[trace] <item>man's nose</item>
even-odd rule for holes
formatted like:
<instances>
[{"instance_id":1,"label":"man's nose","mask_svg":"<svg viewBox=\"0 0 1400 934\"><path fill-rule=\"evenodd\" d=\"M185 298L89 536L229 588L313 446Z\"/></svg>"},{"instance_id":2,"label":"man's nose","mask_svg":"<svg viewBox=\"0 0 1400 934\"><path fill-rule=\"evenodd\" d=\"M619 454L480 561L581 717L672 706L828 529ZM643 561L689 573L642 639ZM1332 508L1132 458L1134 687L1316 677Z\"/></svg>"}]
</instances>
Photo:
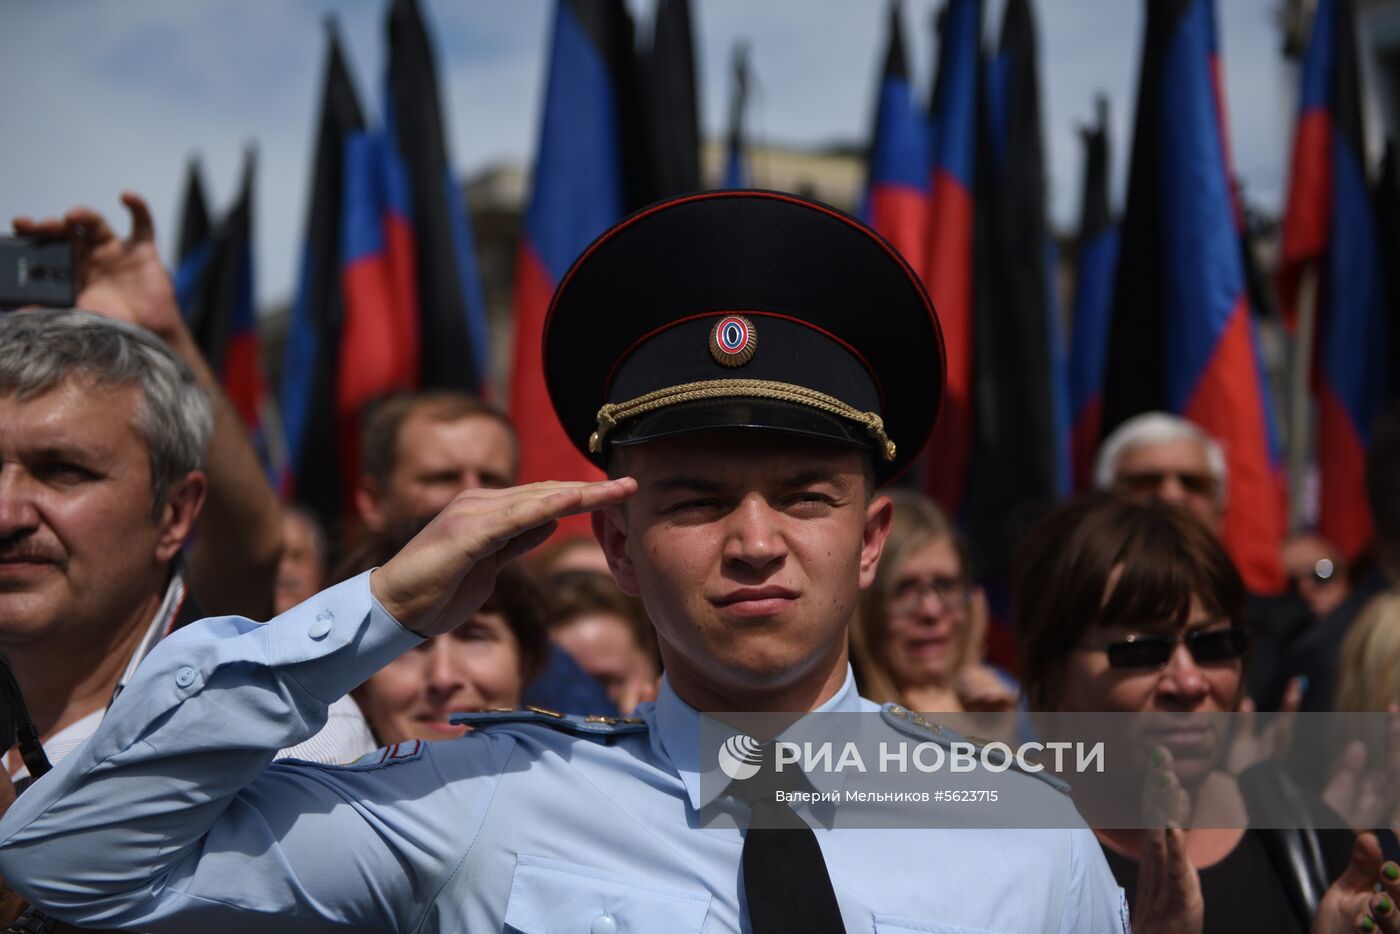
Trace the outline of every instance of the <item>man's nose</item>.
<instances>
[{"instance_id":1,"label":"man's nose","mask_svg":"<svg viewBox=\"0 0 1400 934\"><path fill-rule=\"evenodd\" d=\"M1161 500L1175 504L1183 504L1187 498L1187 491L1183 484L1179 475L1171 472L1163 473L1162 479L1157 488L1155 495Z\"/></svg>"},{"instance_id":2,"label":"man's nose","mask_svg":"<svg viewBox=\"0 0 1400 934\"><path fill-rule=\"evenodd\" d=\"M7 538L35 530L39 525L39 513L29 484L18 469L0 465L0 537Z\"/></svg>"},{"instance_id":3,"label":"man's nose","mask_svg":"<svg viewBox=\"0 0 1400 934\"><path fill-rule=\"evenodd\" d=\"M788 551L780 521L780 516L762 496L751 495L744 498L730 516L724 550L725 561L736 562L760 570L782 560Z\"/></svg>"}]
</instances>

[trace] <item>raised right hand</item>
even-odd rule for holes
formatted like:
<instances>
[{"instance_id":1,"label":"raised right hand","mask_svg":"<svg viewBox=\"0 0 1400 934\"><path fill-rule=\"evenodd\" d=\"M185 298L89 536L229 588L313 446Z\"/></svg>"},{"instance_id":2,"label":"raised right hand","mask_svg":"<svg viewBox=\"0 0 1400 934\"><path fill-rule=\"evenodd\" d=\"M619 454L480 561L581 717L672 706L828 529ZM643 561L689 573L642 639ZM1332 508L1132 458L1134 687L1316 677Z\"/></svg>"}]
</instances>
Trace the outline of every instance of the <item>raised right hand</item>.
<instances>
[{"instance_id":1,"label":"raised right hand","mask_svg":"<svg viewBox=\"0 0 1400 934\"><path fill-rule=\"evenodd\" d=\"M376 599L402 626L426 637L450 631L479 610L493 590L499 568L542 543L555 530L557 519L619 504L636 492L636 480L627 478L599 482L545 482L501 490L477 489L463 491L392 559L372 573L369 586Z\"/></svg>"}]
</instances>

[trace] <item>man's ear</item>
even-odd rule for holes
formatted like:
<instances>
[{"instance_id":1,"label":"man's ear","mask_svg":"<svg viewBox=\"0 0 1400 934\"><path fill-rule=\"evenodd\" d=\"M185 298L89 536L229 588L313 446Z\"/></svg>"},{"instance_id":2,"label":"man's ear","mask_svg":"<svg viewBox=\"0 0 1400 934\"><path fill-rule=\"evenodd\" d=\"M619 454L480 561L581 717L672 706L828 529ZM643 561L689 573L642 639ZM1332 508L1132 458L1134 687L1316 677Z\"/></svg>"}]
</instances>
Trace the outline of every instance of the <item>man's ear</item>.
<instances>
[{"instance_id":1,"label":"man's ear","mask_svg":"<svg viewBox=\"0 0 1400 934\"><path fill-rule=\"evenodd\" d=\"M369 475L362 475L354 493L354 502L358 513L367 529L377 532L383 530L386 524L383 508L383 492L377 479Z\"/></svg>"},{"instance_id":2,"label":"man's ear","mask_svg":"<svg viewBox=\"0 0 1400 934\"><path fill-rule=\"evenodd\" d=\"M863 544L860 556L859 577L859 587L865 589L873 584L879 560L891 529L893 512L893 504L889 497L880 495L873 498L868 505L863 537Z\"/></svg>"},{"instance_id":3,"label":"man's ear","mask_svg":"<svg viewBox=\"0 0 1400 934\"><path fill-rule=\"evenodd\" d=\"M592 530L604 553L613 577L619 589L629 596L640 597L640 591L633 564L627 552L627 520L625 507L615 506L592 512L591 517Z\"/></svg>"},{"instance_id":4,"label":"man's ear","mask_svg":"<svg viewBox=\"0 0 1400 934\"><path fill-rule=\"evenodd\" d=\"M158 531L156 558L162 564L174 559L189 536L204 502L207 486L205 474L201 471L191 471L178 481L167 494L157 521Z\"/></svg>"}]
</instances>

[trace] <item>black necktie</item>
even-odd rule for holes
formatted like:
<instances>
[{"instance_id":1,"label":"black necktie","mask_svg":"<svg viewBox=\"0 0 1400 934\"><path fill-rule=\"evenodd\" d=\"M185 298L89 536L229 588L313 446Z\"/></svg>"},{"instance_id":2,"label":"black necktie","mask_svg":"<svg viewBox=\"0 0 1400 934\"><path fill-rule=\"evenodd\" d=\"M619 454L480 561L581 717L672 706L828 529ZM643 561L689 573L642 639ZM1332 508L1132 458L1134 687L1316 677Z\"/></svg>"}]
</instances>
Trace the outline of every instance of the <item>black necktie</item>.
<instances>
[{"instance_id":1,"label":"black necktie","mask_svg":"<svg viewBox=\"0 0 1400 934\"><path fill-rule=\"evenodd\" d=\"M753 934L846 934L832 884L813 830L787 804L777 800L777 791L809 786L799 773L778 772L773 765L773 746L765 746L762 769L751 778L731 784L730 793L749 802L751 811L750 825L745 834L741 860L747 906Z\"/></svg>"}]
</instances>

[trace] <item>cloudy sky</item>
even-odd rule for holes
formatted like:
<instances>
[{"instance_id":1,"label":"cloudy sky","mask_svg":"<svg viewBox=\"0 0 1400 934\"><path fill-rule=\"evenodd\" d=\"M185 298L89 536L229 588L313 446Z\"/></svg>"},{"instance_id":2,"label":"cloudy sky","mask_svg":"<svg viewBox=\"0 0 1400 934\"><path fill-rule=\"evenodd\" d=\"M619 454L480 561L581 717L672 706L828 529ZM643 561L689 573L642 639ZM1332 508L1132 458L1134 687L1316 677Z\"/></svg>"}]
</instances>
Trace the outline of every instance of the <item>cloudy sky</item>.
<instances>
[{"instance_id":1,"label":"cloudy sky","mask_svg":"<svg viewBox=\"0 0 1400 934\"><path fill-rule=\"evenodd\" d=\"M221 212L234 194L242 148L254 142L259 156L256 219L258 293L263 303L283 301L291 294L304 216L327 13L336 15L366 109L375 110L383 67L383 19L388 0L0 0L0 112L5 118L0 160L0 220L19 214L52 214L81 202L115 213L120 189L135 188L153 203L162 247L172 245L185 163L192 153L201 156L214 209ZM713 135L724 127L730 50L738 39L749 42L760 92L750 123L761 140L788 145L865 140L884 40L886 0L691 0L697 19L704 129ZM450 158L464 175L501 160L530 162L537 139L552 0L421 0L436 40L451 137ZM1091 117L1096 92L1110 95L1118 199L1123 188L1142 26L1142 5L1132 0L1037 0L1054 220L1072 227L1077 209L1081 155L1076 128ZM1296 76L1279 54L1278 0L1224 0L1219 6L1231 140L1250 201L1276 212L1284 195ZM932 66L931 27L935 0L904 0L904 16L919 87L926 87ZM1000 20L1001 0L988 0L988 34ZM649 18L654 0L628 0L641 20Z\"/></svg>"}]
</instances>

